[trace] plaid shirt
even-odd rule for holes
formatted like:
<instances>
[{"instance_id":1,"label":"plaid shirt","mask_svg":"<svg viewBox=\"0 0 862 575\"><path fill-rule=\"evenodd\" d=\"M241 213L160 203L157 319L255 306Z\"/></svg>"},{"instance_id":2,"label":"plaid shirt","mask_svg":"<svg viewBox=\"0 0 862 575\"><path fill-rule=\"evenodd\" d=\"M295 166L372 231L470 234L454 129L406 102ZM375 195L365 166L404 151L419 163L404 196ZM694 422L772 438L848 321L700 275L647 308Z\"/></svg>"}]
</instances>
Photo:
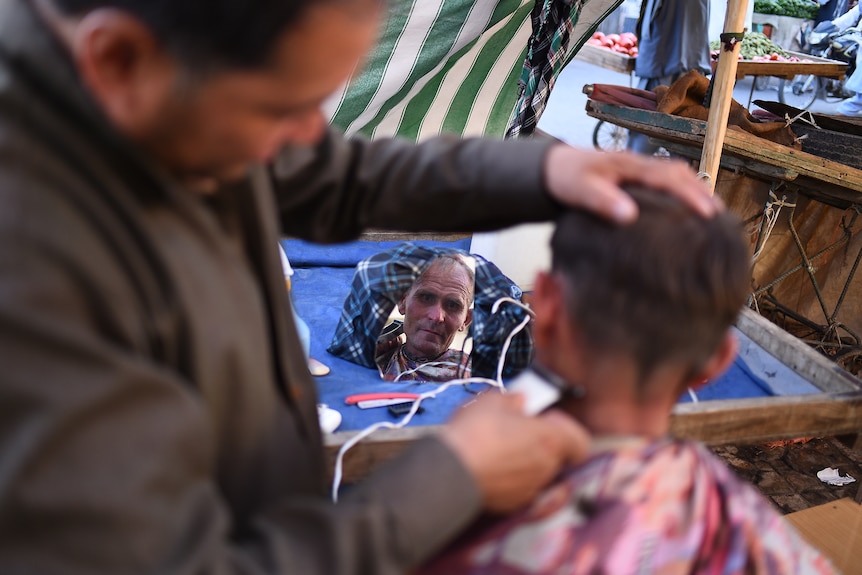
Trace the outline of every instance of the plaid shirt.
<instances>
[{"instance_id":1,"label":"plaid shirt","mask_svg":"<svg viewBox=\"0 0 862 575\"><path fill-rule=\"evenodd\" d=\"M519 301L523 292L492 263L477 255L453 248L418 246L408 242L369 257L357 264L350 292L345 302L337 328L328 348L330 353L348 361L371 368L376 368L374 361L377 338L397 303L423 272L436 255L455 253L471 257L476 261L473 320L468 335L473 338L472 372L474 376L495 378L502 346L507 336L525 317L526 312L516 306L502 305L496 314L491 314L492 305L501 297L510 297ZM503 377L511 377L530 364L532 357L532 337L527 329L513 338L508 351Z\"/></svg>"}]
</instances>

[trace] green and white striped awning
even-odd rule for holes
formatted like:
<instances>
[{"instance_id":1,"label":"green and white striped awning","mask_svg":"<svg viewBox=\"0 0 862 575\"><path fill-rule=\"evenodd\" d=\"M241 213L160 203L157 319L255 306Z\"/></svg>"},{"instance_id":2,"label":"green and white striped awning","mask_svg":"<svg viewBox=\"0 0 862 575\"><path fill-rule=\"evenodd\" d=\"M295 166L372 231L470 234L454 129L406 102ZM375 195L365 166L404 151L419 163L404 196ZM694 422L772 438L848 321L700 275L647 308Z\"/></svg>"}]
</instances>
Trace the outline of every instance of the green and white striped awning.
<instances>
[{"instance_id":1,"label":"green and white striped awning","mask_svg":"<svg viewBox=\"0 0 862 575\"><path fill-rule=\"evenodd\" d=\"M362 71L351 80L344 90L329 102L331 122L349 134L361 133L372 138L396 135L416 140L444 133L463 135L515 136L531 132L542 113L556 77L601 22L622 0L409 0L391 0L387 19L381 30L381 38Z\"/></svg>"}]
</instances>

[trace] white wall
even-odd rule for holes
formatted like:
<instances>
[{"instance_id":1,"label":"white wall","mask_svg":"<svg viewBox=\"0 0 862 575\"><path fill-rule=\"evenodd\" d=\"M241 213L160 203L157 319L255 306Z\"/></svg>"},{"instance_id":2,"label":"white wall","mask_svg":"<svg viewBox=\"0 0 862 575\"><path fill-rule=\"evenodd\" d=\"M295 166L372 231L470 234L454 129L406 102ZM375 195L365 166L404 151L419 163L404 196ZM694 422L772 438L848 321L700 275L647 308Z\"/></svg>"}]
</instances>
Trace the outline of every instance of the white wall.
<instances>
[{"instance_id":1,"label":"white wall","mask_svg":"<svg viewBox=\"0 0 862 575\"><path fill-rule=\"evenodd\" d=\"M554 229L553 224L543 223L541 224L526 224L497 232L479 233L473 235L470 251L484 257L498 266L503 273L525 291L532 291L537 271L549 269L551 257L549 241Z\"/></svg>"},{"instance_id":2,"label":"white wall","mask_svg":"<svg viewBox=\"0 0 862 575\"><path fill-rule=\"evenodd\" d=\"M728 1L726 0L710 0L709 37L710 41L718 40L723 30ZM748 31L751 31L754 0L748 0L747 17L746 16L745 26Z\"/></svg>"}]
</instances>

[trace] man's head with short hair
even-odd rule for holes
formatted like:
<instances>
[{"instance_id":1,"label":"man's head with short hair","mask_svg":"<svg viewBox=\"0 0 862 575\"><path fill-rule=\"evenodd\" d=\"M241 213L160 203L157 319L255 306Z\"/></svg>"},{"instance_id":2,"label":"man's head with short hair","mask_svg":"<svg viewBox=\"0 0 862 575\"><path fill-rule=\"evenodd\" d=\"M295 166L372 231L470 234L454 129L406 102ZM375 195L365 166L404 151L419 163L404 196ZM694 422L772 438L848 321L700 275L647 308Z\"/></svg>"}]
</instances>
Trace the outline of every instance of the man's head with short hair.
<instances>
[{"instance_id":1,"label":"man's head with short hair","mask_svg":"<svg viewBox=\"0 0 862 575\"><path fill-rule=\"evenodd\" d=\"M558 221L552 240L552 272L540 276L535 295L537 360L575 380L597 372L591 368L603 362L613 372L625 373L633 388L633 397L650 395L657 390L645 389L646 382L667 381L668 365L678 381L669 382L662 394L674 402L680 384L715 375L726 367L728 351L735 353L736 344L728 331L745 301L750 288L750 253L738 219L726 212L707 220L696 215L678 200L663 194L639 189L630 190L641 211L636 222L621 227L581 211L566 212Z\"/></svg>"},{"instance_id":2,"label":"man's head with short hair","mask_svg":"<svg viewBox=\"0 0 862 575\"><path fill-rule=\"evenodd\" d=\"M300 16L310 5L339 0L229 0L223 1L201 0L53 0L57 7L67 16L79 16L101 8L113 8L128 12L143 21L159 40L174 56L192 66L202 66L208 68L257 68L265 65L282 33L298 20Z\"/></svg>"},{"instance_id":3,"label":"man's head with short hair","mask_svg":"<svg viewBox=\"0 0 862 575\"><path fill-rule=\"evenodd\" d=\"M456 254L443 254L435 257L410 289L398 303L398 311L404 315L404 331L406 338L405 348L414 358L433 359L449 349L457 332L465 330L472 320L472 305L474 293L475 272L461 256Z\"/></svg>"},{"instance_id":4,"label":"man's head with short hair","mask_svg":"<svg viewBox=\"0 0 862 575\"><path fill-rule=\"evenodd\" d=\"M615 226L583 212L570 212L560 219L552 241L553 271L564 282L570 318L589 336L586 343L600 353L604 349L623 350L637 359L641 370L647 375L658 362L683 361L696 371L714 351L739 312L750 290L750 255L738 220L727 211L711 219L699 218L680 202L663 194L630 190L640 207L640 218L629 226Z\"/></svg>"},{"instance_id":5,"label":"man's head with short hair","mask_svg":"<svg viewBox=\"0 0 862 575\"><path fill-rule=\"evenodd\" d=\"M217 3L200 0L36 0L36 5L69 51L82 83L110 123L123 135L170 173L202 190L213 189L217 182L241 178L251 164L268 161L285 145L311 145L320 141L328 125L321 106L350 77L375 41L381 13L381 0L225 0Z\"/></svg>"}]
</instances>

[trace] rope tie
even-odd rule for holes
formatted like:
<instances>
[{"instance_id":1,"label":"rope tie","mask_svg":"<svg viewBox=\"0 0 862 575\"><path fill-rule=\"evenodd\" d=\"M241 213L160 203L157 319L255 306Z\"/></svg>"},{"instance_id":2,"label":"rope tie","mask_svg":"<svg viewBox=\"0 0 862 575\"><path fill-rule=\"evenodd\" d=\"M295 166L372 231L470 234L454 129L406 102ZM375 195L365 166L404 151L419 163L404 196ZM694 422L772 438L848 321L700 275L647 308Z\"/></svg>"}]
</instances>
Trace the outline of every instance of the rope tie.
<instances>
[{"instance_id":1,"label":"rope tie","mask_svg":"<svg viewBox=\"0 0 862 575\"><path fill-rule=\"evenodd\" d=\"M768 194L770 198L765 205L764 210L763 217L765 221L761 244L753 256L753 261L756 262L762 254L765 247L777 221L783 207L794 208L796 203L787 202L787 196L785 195L779 200L771 189Z\"/></svg>"},{"instance_id":2,"label":"rope tie","mask_svg":"<svg viewBox=\"0 0 862 575\"><path fill-rule=\"evenodd\" d=\"M822 129L816 122L812 113L808 110L804 110L792 118L785 112L785 125L788 127L797 121L801 121L810 125L818 129Z\"/></svg>"}]
</instances>

